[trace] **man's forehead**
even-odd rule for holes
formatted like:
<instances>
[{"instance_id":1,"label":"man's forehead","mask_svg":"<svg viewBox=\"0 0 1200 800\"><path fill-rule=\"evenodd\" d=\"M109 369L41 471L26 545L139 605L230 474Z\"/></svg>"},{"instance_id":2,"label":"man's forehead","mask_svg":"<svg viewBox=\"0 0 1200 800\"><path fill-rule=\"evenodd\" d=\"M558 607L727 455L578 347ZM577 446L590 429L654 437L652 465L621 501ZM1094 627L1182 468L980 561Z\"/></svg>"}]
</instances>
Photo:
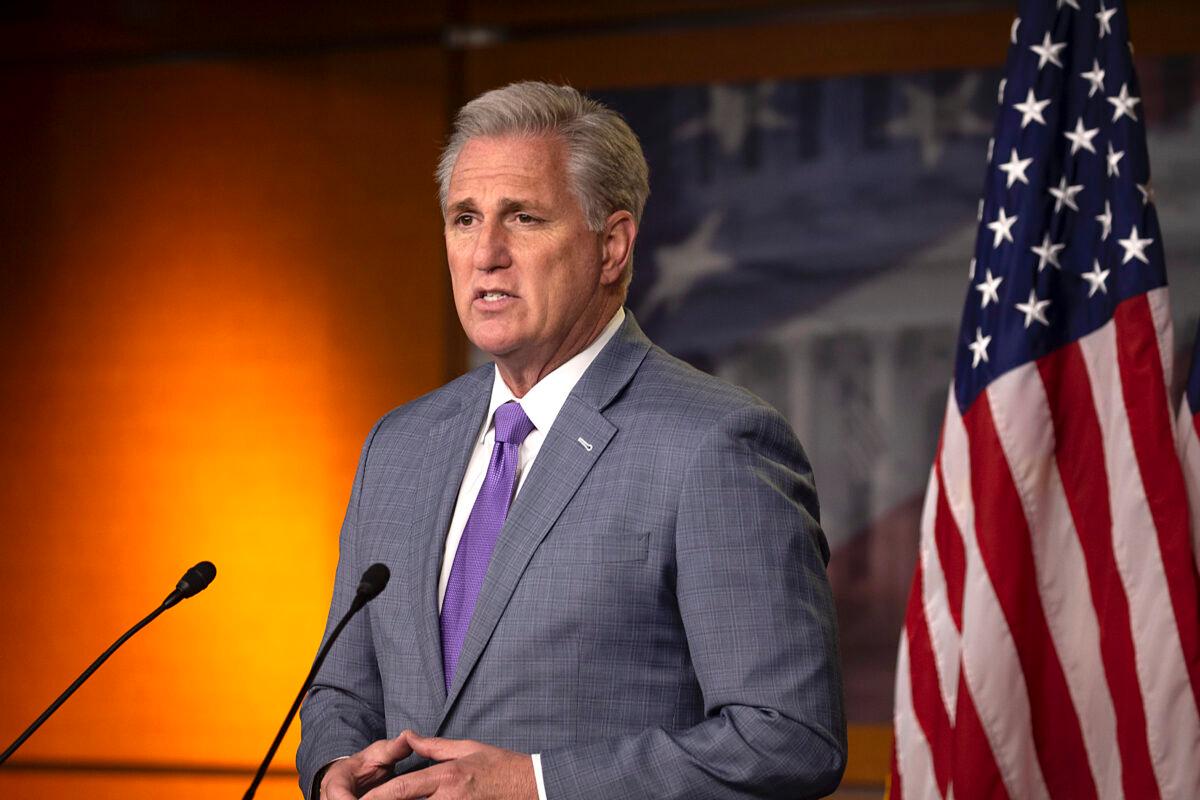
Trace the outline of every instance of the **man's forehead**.
<instances>
[{"instance_id":1,"label":"man's forehead","mask_svg":"<svg viewBox=\"0 0 1200 800\"><path fill-rule=\"evenodd\" d=\"M449 201L453 203L467 197L498 192L505 195L511 195L515 187L525 187L529 190L557 189L562 186L565 175L565 147L560 138L548 136L508 136L504 137L475 137L465 143L456 161L449 185Z\"/></svg>"}]
</instances>

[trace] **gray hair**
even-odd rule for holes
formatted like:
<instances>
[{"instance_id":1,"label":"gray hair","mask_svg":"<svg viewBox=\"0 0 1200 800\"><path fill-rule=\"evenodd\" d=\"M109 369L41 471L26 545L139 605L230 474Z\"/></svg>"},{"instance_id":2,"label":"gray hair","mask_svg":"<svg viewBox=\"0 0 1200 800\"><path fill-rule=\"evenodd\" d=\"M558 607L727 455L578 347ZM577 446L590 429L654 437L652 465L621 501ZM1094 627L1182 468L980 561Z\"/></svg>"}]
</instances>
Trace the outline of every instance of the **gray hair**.
<instances>
[{"instance_id":1,"label":"gray hair","mask_svg":"<svg viewBox=\"0 0 1200 800\"><path fill-rule=\"evenodd\" d=\"M618 210L629 211L639 226L649 190L647 164L637 137L619 114L571 87L529 81L515 83L485 93L466 104L457 114L449 141L442 154L436 172L442 209L446 209L450 179L462 148L471 138L506 136L559 136L567 146L567 170L572 192L579 201L589 228L600 233L609 215ZM632 273L632 259L630 255L622 282L627 286Z\"/></svg>"}]
</instances>

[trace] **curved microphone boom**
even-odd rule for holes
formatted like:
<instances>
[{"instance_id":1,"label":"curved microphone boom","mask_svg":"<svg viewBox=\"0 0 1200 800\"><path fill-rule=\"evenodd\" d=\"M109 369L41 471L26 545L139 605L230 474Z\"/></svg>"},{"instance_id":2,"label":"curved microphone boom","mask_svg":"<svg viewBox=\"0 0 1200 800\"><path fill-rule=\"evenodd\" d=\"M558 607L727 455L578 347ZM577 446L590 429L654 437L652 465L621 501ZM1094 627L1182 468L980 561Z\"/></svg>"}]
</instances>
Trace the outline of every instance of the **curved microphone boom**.
<instances>
[{"instance_id":1,"label":"curved microphone boom","mask_svg":"<svg viewBox=\"0 0 1200 800\"><path fill-rule=\"evenodd\" d=\"M193 596L207 587L216 575L216 568L210 561L202 561L187 571L177 584L176 589L168 595L156 609L137 623L120 637L93 662L11 745L0 754L1 765L120 647L120 646L165 611L177 604L183 599Z\"/></svg>"},{"instance_id":2,"label":"curved microphone boom","mask_svg":"<svg viewBox=\"0 0 1200 800\"><path fill-rule=\"evenodd\" d=\"M354 598L345 614L334 628L319 652L300 690L258 769L249 787L243 796L243 800L252 800L285 734L293 720L305 696L337 638L352 617L386 588L390 577L390 572L386 564L374 563L363 573Z\"/></svg>"}]
</instances>

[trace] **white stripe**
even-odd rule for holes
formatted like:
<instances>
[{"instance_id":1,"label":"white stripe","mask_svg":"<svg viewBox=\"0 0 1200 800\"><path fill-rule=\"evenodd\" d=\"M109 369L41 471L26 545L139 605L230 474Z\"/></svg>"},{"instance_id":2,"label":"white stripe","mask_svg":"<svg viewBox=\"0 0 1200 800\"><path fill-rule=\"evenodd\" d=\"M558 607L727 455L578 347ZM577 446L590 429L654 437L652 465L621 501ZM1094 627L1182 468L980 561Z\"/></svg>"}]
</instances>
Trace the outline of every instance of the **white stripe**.
<instances>
[{"instance_id":1,"label":"white stripe","mask_svg":"<svg viewBox=\"0 0 1200 800\"><path fill-rule=\"evenodd\" d=\"M955 402L950 402L947 412L942 449L942 462L947 500L959 525L966 552L962 645L964 677L1009 796L1026 800L1043 800L1048 794L1035 751L1028 694L1016 648L996 595L988 577L976 539L967 434Z\"/></svg>"},{"instance_id":2,"label":"white stripe","mask_svg":"<svg viewBox=\"0 0 1200 800\"><path fill-rule=\"evenodd\" d=\"M951 725L955 719L961 654L959 633L951 614L945 578L938 554L935 530L936 509L939 490L935 468L930 475L921 527L920 556L923 573L923 606L938 675L941 698Z\"/></svg>"},{"instance_id":3,"label":"white stripe","mask_svg":"<svg viewBox=\"0 0 1200 800\"><path fill-rule=\"evenodd\" d=\"M1195 769L1195 754L1200 751L1200 722L1192 694L1159 549L1156 532L1133 447L1132 436L1120 386L1115 323L1110 322L1079 341L1093 391L1104 447L1105 464L1109 479L1114 553L1129 602L1137 672L1148 724L1148 741L1155 774L1164 798L1200 798L1200 770Z\"/></svg>"},{"instance_id":4,"label":"white stripe","mask_svg":"<svg viewBox=\"0 0 1200 800\"><path fill-rule=\"evenodd\" d=\"M901 793L905 800L917 800L922 799L939 800L941 796L938 788L929 745L916 717L912 701L908 638L907 627L901 633L896 675L894 727L896 734L897 778L901 785Z\"/></svg>"},{"instance_id":5,"label":"white stripe","mask_svg":"<svg viewBox=\"0 0 1200 800\"><path fill-rule=\"evenodd\" d=\"M1121 759L1116 734L1116 715L1103 667L1099 629L1089 585L1086 563L1064 490L1055 455L1054 425L1045 388L1035 363L1016 368L997 379L987 389L996 428L1029 527L1040 597L1056 652L1064 672L1070 698L1078 718L1094 782L1103 796L1121 796Z\"/></svg>"},{"instance_id":6,"label":"white stripe","mask_svg":"<svg viewBox=\"0 0 1200 800\"><path fill-rule=\"evenodd\" d=\"M1181 404L1177 428L1179 450L1189 501L1193 555L1197 560L1198 569L1200 569L1200 437L1186 397L1184 397Z\"/></svg>"},{"instance_id":7,"label":"white stripe","mask_svg":"<svg viewBox=\"0 0 1200 800\"><path fill-rule=\"evenodd\" d=\"M1168 389L1163 398L1167 405L1167 416L1174 425L1175 409L1171 407L1169 395L1174 373L1173 364L1174 353L1173 334L1173 323L1170 306L1168 287L1164 286L1146 293L1148 303L1155 330L1164 378L1164 386Z\"/></svg>"}]
</instances>

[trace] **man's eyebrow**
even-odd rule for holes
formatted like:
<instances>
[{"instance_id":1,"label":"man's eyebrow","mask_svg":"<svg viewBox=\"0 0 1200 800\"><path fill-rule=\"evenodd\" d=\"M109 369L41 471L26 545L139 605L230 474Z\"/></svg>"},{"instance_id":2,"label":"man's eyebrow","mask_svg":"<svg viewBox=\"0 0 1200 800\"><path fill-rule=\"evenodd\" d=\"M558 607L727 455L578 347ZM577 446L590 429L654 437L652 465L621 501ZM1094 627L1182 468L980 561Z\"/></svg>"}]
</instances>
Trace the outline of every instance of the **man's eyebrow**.
<instances>
[{"instance_id":1,"label":"man's eyebrow","mask_svg":"<svg viewBox=\"0 0 1200 800\"><path fill-rule=\"evenodd\" d=\"M500 214L507 214L527 210L536 210L541 207L534 201L526 199L502 197L497 202ZM478 211L478 205L473 198L467 197L449 204L446 209L448 214Z\"/></svg>"}]
</instances>

